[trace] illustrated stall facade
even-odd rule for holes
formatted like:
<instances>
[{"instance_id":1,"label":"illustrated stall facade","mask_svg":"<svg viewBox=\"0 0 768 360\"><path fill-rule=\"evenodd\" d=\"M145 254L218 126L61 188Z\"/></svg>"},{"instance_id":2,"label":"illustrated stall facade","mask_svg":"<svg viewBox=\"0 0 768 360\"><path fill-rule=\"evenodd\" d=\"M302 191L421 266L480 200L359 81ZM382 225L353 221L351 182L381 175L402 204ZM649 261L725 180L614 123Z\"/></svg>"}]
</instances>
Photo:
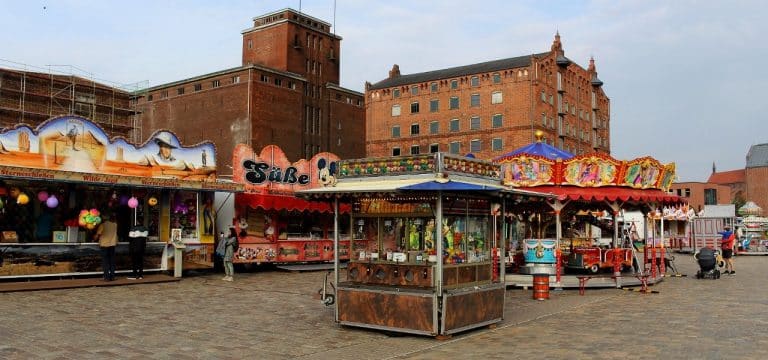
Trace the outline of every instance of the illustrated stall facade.
<instances>
[{"instance_id":1,"label":"illustrated stall facade","mask_svg":"<svg viewBox=\"0 0 768 360\"><path fill-rule=\"evenodd\" d=\"M503 319L505 287L503 261L505 245L497 239L502 227L499 217L506 207L520 202L544 199L536 193L508 189L500 184L500 166L489 162L439 153L399 157L343 160L339 163L336 183L298 193L312 199L332 200L336 209L343 203L352 203L351 220L353 226L352 249L360 238L369 242L363 249L352 254L343 279L339 269L339 256L335 256L336 321L344 325L426 335L447 335L495 323ZM333 247L338 248L341 241L336 236ZM339 226L338 216L334 225Z\"/></svg>"},{"instance_id":2,"label":"illustrated stall facade","mask_svg":"<svg viewBox=\"0 0 768 360\"><path fill-rule=\"evenodd\" d=\"M240 144L235 147L233 154L234 173L233 178L235 182L244 186L244 192L235 195L235 219L233 223L240 237L240 246L234 258L234 263L284 263L329 262L334 259L334 213L330 201L312 201L296 197L297 191L315 188L335 181L334 173L340 159L334 154L326 152L317 154L310 159L304 159L294 162L289 161L282 149L275 145L266 146L257 154L246 144ZM350 252L365 251L369 242L353 230L349 215L349 204L340 207L340 242L339 255L341 259L349 259ZM357 235L354 250L350 246L350 239Z\"/></svg>"},{"instance_id":3,"label":"illustrated stall facade","mask_svg":"<svg viewBox=\"0 0 768 360\"><path fill-rule=\"evenodd\" d=\"M101 273L99 246L93 238L102 216L110 215L118 224L117 271L127 271L130 267L127 246L129 232L136 226L145 227L148 233L145 261L145 270L163 270L173 267L172 234L176 235L176 242L186 247L183 252L185 268L212 268L215 214L212 205L214 191L234 192L242 190L242 186L218 181L216 177L215 148L209 141L185 148L172 132L157 131L144 144L134 145L119 137L110 139L100 126L84 118L66 115L48 120L34 129L22 124L0 132L0 250L0 278L57 276Z\"/></svg>"}]
</instances>

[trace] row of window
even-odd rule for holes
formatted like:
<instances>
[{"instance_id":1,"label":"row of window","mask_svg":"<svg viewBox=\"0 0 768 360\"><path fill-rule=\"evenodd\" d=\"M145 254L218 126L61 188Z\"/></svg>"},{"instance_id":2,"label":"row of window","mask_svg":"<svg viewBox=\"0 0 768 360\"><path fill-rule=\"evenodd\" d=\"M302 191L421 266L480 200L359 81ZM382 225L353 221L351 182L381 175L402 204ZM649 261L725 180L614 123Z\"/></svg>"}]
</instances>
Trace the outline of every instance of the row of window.
<instances>
[{"instance_id":1,"label":"row of window","mask_svg":"<svg viewBox=\"0 0 768 360\"><path fill-rule=\"evenodd\" d=\"M469 118L469 130L481 130L481 118L478 116L473 116ZM499 128L503 127L503 114L496 114L491 117L491 128ZM460 123L460 119L451 119L449 122L448 132L457 132L461 131ZM436 120L429 123L429 135L440 134L440 122ZM414 122L410 127L410 135L415 136L420 134L420 124ZM401 129L400 125L393 125L391 131L392 138L399 138L401 135Z\"/></svg>"},{"instance_id":2,"label":"row of window","mask_svg":"<svg viewBox=\"0 0 768 360\"><path fill-rule=\"evenodd\" d=\"M216 88L221 86L221 79L216 79L211 81L211 88ZM240 82L240 75L235 75L230 78L230 83L235 84ZM163 90L159 92L159 98L162 99L168 98L168 90ZM175 89L177 95L181 95L185 94L185 87L179 87ZM202 83L197 83L193 85L194 91L201 91L203 87L202 88ZM154 101L154 94L149 94L147 97L147 101Z\"/></svg>"},{"instance_id":3,"label":"row of window","mask_svg":"<svg viewBox=\"0 0 768 360\"><path fill-rule=\"evenodd\" d=\"M479 87L481 80L479 76L472 76L469 80L469 85L472 87ZM493 73L490 77L492 84L501 84L501 73ZM437 93L440 89L440 83L436 82L431 82L429 85L429 89L431 93ZM455 90L459 88L459 79L453 79L448 82L448 86L450 90ZM417 85L412 85L409 89L411 95L419 95L420 91L420 87ZM398 88L394 88L391 93L393 99L400 98L401 94L401 90ZM517 77L527 76L528 74L527 68L524 70L518 70Z\"/></svg>"},{"instance_id":4,"label":"row of window","mask_svg":"<svg viewBox=\"0 0 768 360\"><path fill-rule=\"evenodd\" d=\"M503 96L501 91L491 93L491 104L499 104L503 103ZM470 94L470 107L479 107L481 104L480 94ZM459 109L460 105L460 101L458 96L452 96L449 100L449 110ZM433 113L440 111L439 99L431 99L429 102L429 111ZM410 113L415 114L420 112L420 105L419 101L415 101L410 104ZM391 110L391 116L401 116L401 105L397 104L393 104Z\"/></svg>"},{"instance_id":5,"label":"row of window","mask_svg":"<svg viewBox=\"0 0 768 360\"><path fill-rule=\"evenodd\" d=\"M476 153L482 150L482 141L479 139L474 139L470 141L469 148L469 153ZM448 144L448 152L452 154L461 154L461 142L456 141ZM501 151L503 148L503 138L493 138L491 141L491 149L494 151ZM412 145L410 148L410 155L417 155L421 153L421 145ZM429 153L435 153L440 151L440 144L435 143L428 145L429 149ZM394 147L392 150L392 156L398 156L403 155L400 147Z\"/></svg>"}]
</instances>

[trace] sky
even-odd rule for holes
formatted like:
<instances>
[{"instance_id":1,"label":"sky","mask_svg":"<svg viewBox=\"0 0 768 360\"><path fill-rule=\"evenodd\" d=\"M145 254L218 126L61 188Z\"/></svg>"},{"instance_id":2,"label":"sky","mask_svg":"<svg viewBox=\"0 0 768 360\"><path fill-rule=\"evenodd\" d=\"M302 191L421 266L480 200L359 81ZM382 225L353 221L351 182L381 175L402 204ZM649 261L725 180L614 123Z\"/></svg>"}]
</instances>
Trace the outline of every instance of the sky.
<instances>
[{"instance_id":1,"label":"sky","mask_svg":"<svg viewBox=\"0 0 768 360\"><path fill-rule=\"evenodd\" d=\"M678 181L706 182L715 163L717 171L743 169L749 146L768 142L768 102L760 94L768 84L768 47L764 43L768 28L768 2L760 0L707 1L563 0L540 1L518 0L335 0L225 0L104 1L100 0L0 0L0 67L23 68L32 71L56 71L72 73L130 89L166 83L241 65L242 31L252 26L253 17L290 7L332 24L332 31L343 38L341 46L341 86L363 92L365 80L373 83L385 79L393 64L398 64L403 75L548 51L556 32L560 33L565 55L585 69L593 56L604 90L611 100L611 156L624 160L645 156L677 164Z\"/></svg>"}]
</instances>

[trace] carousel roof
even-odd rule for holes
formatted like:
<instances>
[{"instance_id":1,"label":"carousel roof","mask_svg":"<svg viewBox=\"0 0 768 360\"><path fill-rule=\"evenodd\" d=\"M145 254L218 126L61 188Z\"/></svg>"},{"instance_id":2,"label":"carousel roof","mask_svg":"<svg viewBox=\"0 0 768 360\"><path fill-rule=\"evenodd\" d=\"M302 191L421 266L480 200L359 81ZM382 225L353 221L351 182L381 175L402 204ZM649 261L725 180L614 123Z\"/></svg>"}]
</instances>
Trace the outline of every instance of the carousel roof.
<instances>
[{"instance_id":1,"label":"carousel roof","mask_svg":"<svg viewBox=\"0 0 768 360\"><path fill-rule=\"evenodd\" d=\"M527 190L545 193L550 193L557 196L558 200L591 201L616 201L673 203L677 203L681 201L680 197L655 189L638 189L622 187L589 187L567 186L537 186L523 189Z\"/></svg>"},{"instance_id":2,"label":"carousel roof","mask_svg":"<svg viewBox=\"0 0 768 360\"><path fill-rule=\"evenodd\" d=\"M537 142L527 145L495 158L493 161L497 162L523 154L541 156L551 160L561 159L566 160L574 157L574 155L566 151L562 150L543 142L541 138L542 134L537 131Z\"/></svg>"},{"instance_id":3,"label":"carousel roof","mask_svg":"<svg viewBox=\"0 0 768 360\"><path fill-rule=\"evenodd\" d=\"M762 208L760 207L755 203L751 201L747 201L743 206L738 209L738 213L741 215L761 215L762 211Z\"/></svg>"}]
</instances>

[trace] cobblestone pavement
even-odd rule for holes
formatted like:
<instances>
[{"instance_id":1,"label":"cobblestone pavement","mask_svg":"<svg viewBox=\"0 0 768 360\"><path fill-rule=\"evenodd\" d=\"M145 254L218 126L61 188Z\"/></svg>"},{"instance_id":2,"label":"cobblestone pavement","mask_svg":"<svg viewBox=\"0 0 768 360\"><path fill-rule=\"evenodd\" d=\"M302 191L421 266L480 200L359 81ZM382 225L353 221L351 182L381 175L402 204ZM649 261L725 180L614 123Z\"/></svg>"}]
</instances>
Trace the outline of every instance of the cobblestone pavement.
<instances>
[{"instance_id":1,"label":"cobblestone pavement","mask_svg":"<svg viewBox=\"0 0 768 360\"><path fill-rule=\"evenodd\" d=\"M388 334L356 328L339 327L334 323L332 309L324 307L314 295L322 282L323 272L292 273L277 271L261 271L237 274L234 283L221 281L221 273L187 277L182 282L133 286L57 290L0 294L0 359L56 359L124 358L129 359L224 359L229 358L282 359L383 359L391 358L434 359L460 358L467 359L535 358L589 359L755 359L768 357L768 291L767 282L768 257L740 257L736 259L737 275L724 275L720 280L698 280L693 276L698 268L690 255L678 255L677 266L689 277L669 278L652 288L660 294L649 294L613 289L588 289L584 297L575 290L553 291L549 301L533 301L531 290L511 289L507 291L506 319L494 329L485 328L464 333L442 341L427 337Z\"/></svg>"}]
</instances>

